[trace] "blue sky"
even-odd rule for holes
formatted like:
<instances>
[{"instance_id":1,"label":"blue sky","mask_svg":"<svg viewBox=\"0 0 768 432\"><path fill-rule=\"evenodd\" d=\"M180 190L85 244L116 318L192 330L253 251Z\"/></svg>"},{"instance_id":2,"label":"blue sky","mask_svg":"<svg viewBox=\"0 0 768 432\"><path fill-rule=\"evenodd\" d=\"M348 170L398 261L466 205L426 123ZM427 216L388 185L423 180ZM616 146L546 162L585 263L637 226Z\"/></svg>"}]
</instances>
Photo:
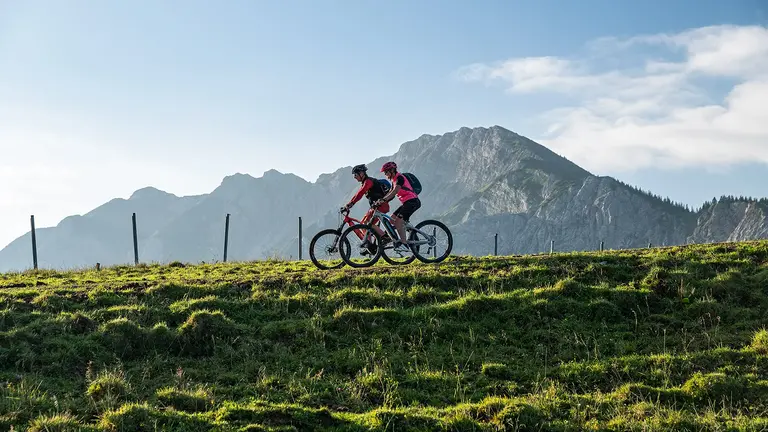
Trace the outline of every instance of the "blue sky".
<instances>
[{"instance_id":1,"label":"blue sky","mask_svg":"<svg viewBox=\"0 0 768 432\"><path fill-rule=\"evenodd\" d=\"M712 149L731 146L749 101L719 122L709 117L691 119L699 106L719 106L738 83L759 84L763 77L748 67L724 71L708 63L716 54L728 64L744 64L738 48L747 46L750 61L765 61L761 32L768 23L768 9L762 0L646 2L589 1L321 1L70 1L0 0L0 151L0 243L5 244L27 231L29 214L35 213L39 226L53 226L69 214L82 214L114 197L128 197L134 190L150 185L180 195L210 192L226 176L240 171L256 176L273 167L314 181L319 174L396 151L399 145L424 133L439 134L463 127L500 125L545 144L595 173L613 176L693 206L720 194L764 195L768 129L756 130L731 158ZM657 41L634 43L626 49L620 43L658 34L679 35L673 49ZM677 62L643 82L636 73L650 61ZM673 152L644 144L660 137L673 137L664 145L681 147ZM756 33L731 28L684 32L717 25L756 26ZM635 129L616 128L618 112L631 117ZM642 99L670 109L638 108ZM699 42L713 38L723 44L721 50ZM643 122L664 118L663 129ZM649 137L639 144L624 137ZM710 132L710 123L726 125ZM594 86L608 77L609 86ZM471 64L474 76L463 74Z\"/></svg>"}]
</instances>

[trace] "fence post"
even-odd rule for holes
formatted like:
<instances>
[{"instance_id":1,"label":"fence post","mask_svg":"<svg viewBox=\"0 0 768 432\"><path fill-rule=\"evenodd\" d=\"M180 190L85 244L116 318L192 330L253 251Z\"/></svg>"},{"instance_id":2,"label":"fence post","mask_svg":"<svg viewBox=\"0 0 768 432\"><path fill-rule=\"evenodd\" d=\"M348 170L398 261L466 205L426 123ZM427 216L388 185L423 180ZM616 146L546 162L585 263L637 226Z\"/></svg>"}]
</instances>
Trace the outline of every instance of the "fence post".
<instances>
[{"instance_id":1,"label":"fence post","mask_svg":"<svg viewBox=\"0 0 768 432\"><path fill-rule=\"evenodd\" d=\"M298 260L301 261L302 259L302 218L298 216Z\"/></svg>"},{"instance_id":2,"label":"fence post","mask_svg":"<svg viewBox=\"0 0 768 432\"><path fill-rule=\"evenodd\" d=\"M651 248L652 247L652 243L650 241L648 244L648 248Z\"/></svg>"},{"instance_id":3,"label":"fence post","mask_svg":"<svg viewBox=\"0 0 768 432\"><path fill-rule=\"evenodd\" d=\"M604 249L604 241L601 241L600 244L600 251L602 252Z\"/></svg>"},{"instance_id":4,"label":"fence post","mask_svg":"<svg viewBox=\"0 0 768 432\"><path fill-rule=\"evenodd\" d=\"M38 268L37 250L36 241L36 235L35 228L34 215L31 215L30 219L31 229L32 252L33 256L33 266L36 271Z\"/></svg>"},{"instance_id":5,"label":"fence post","mask_svg":"<svg viewBox=\"0 0 768 432\"><path fill-rule=\"evenodd\" d=\"M497 256L498 254L497 250L498 242L498 233L495 233L494 238L494 255Z\"/></svg>"},{"instance_id":6,"label":"fence post","mask_svg":"<svg viewBox=\"0 0 768 432\"><path fill-rule=\"evenodd\" d=\"M223 258L223 262L227 262L228 244L228 239L229 225L230 215L228 212L226 215L225 224L224 245Z\"/></svg>"},{"instance_id":7,"label":"fence post","mask_svg":"<svg viewBox=\"0 0 768 432\"><path fill-rule=\"evenodd\" d=\"M553 254L554 248L554 240L551 240L550 245L550 254Z\"/></svg>"},{"instance_id":8,"label":"fence post","mask_svg":"<svg viewBox=\"0 0 768 432\"><path fill-rule=\"evenodd\" d=\"M136 215L135 211L132 215L132 222L133 236L134 258L135 263L137 266L139 262L138 253L137 229L136 220Z\"/></svg>"}]
</instances>

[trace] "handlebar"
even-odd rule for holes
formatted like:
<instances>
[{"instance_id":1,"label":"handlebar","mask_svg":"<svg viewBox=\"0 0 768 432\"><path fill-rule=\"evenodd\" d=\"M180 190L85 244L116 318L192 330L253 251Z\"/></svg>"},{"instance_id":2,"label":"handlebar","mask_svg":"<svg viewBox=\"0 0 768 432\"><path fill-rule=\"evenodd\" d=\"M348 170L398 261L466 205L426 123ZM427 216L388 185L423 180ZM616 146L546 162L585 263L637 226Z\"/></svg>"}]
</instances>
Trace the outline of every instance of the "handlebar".
<instances>
[{"instance_id":1,"label":"handlebar","mask_svg":"<svg viewBox=\"0 0 768 432\"><path fill-rule=\"evenodd\" d=\"M342 207L340 208L339 209L339 213L344 214L349 214L351 210L343 207ZM374 205L370 205L369 208L371 209L375 209L379 206Z\"/></svg>"}]
</instances>

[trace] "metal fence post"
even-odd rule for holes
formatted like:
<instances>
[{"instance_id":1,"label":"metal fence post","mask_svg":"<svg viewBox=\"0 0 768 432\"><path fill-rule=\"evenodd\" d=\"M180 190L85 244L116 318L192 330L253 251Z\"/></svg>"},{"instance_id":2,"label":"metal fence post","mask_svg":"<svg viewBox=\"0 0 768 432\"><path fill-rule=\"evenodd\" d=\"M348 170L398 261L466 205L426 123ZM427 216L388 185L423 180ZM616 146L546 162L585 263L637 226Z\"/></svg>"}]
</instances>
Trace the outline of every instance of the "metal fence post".
<instances>
[{"instance_id":1,"label":"metal fence post","mask_svg":"<svg viewBox=\"0 0 768 432\"><path fill-rule=\"evenodd\" d=\"M298 216L298 260L301 261L302 259L302 218Z\"/></svg>"},{"instance_id":2,"label":"metal fence post","mask_svg":"<svg viewBox=\"0 0 768 432\"><path fill-rule=\"evenodd\" d=\"M32 252L33 256L33 266L35 270L38 269L37 249L36 242L36 233L35 228L34 215L31 215L30 219L31 229Z\"/></svg>"},{"instance_id":3,"label":"metal fence post","mask_svg":"<svg viewBox=\"0 0 768 432\"><path fill-rule=\"evenodd\" d=\"M498 233L495 233L494 238L494 255L498 255Z\"/></svg>"},{"instance_id":4,"label":"metal fence post","mask_svg":"<svg viewBox=\"0 0 768 432\"><path fill-rule=\"evenodd\" d=\"M229 225L230 215L228 212L226 215L225 224L224 245L223 258L223 262L227 262L228 244L228 239Z\"/></svg>"},{"instance_id":5,"label":"metal fence post","mask_svg":"<svg viewBox=\"0 0 768 432\"><path fill-rule=\"evenodd\" d=\"M134 261L137 266L139 262L138 253L137 229L136 220L136 215L135 211L132 215L133 240L134 254Z\"/></svg>"}]
</instances>

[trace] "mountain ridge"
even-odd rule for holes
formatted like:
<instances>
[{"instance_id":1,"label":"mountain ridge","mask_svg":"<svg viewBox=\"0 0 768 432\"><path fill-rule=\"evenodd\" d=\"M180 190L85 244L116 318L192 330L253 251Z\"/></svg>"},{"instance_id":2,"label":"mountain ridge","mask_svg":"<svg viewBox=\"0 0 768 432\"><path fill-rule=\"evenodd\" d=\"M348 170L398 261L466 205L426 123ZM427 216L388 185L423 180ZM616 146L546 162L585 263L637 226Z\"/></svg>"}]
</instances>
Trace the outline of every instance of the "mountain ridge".
<instances>
[{"instance_id":1,"label":"mountain ridge","mask_svg":"<svg viewBox=\"0 0 768 432\"><path fill-rule=\"evenodd\" d=\"M455 234L455 253L476 255L493 252L490 237L499 232L500 253L530 253L548 250L550 240L555 240L559 250L594 249L600 241L613 248L655 244L678 244L694 241L716 241L723 238L745 239L768 235L766 213L757 207L749 211L721 211L703 216L707 202L697 211L609 177L595 175L538 143L497 125L489 127L463 128L437 135L425 134L401 144L395 154L380 156L368 162L370 176L381 177L378 169L386 160L394 160L405 171L414 172L423 183L422 206L415 219L437 218L447 223ZM359 184L351 177L350 166L319 175L315 182L270 168L259 177L239 172L224 177L219 185L207 194L180 196L149 186L136 190L129 199L114 198L83 215L64 218L56 227L37 229L39 266L84 266L133 262L130 214L136 211L138 219L139 255L141 261L214 261L222 259L225 214L231 214L228 260L247 260L276 256L295 259L298 245L297 218L303 217L303 258L308 257L307 246L316 231L338 224L337 208L348 200ZM28 232L0 250L0 271L31 267L31 243ZM365 199L352 210L359 218L367 207Z\"/></svg>"}]
</instances>

